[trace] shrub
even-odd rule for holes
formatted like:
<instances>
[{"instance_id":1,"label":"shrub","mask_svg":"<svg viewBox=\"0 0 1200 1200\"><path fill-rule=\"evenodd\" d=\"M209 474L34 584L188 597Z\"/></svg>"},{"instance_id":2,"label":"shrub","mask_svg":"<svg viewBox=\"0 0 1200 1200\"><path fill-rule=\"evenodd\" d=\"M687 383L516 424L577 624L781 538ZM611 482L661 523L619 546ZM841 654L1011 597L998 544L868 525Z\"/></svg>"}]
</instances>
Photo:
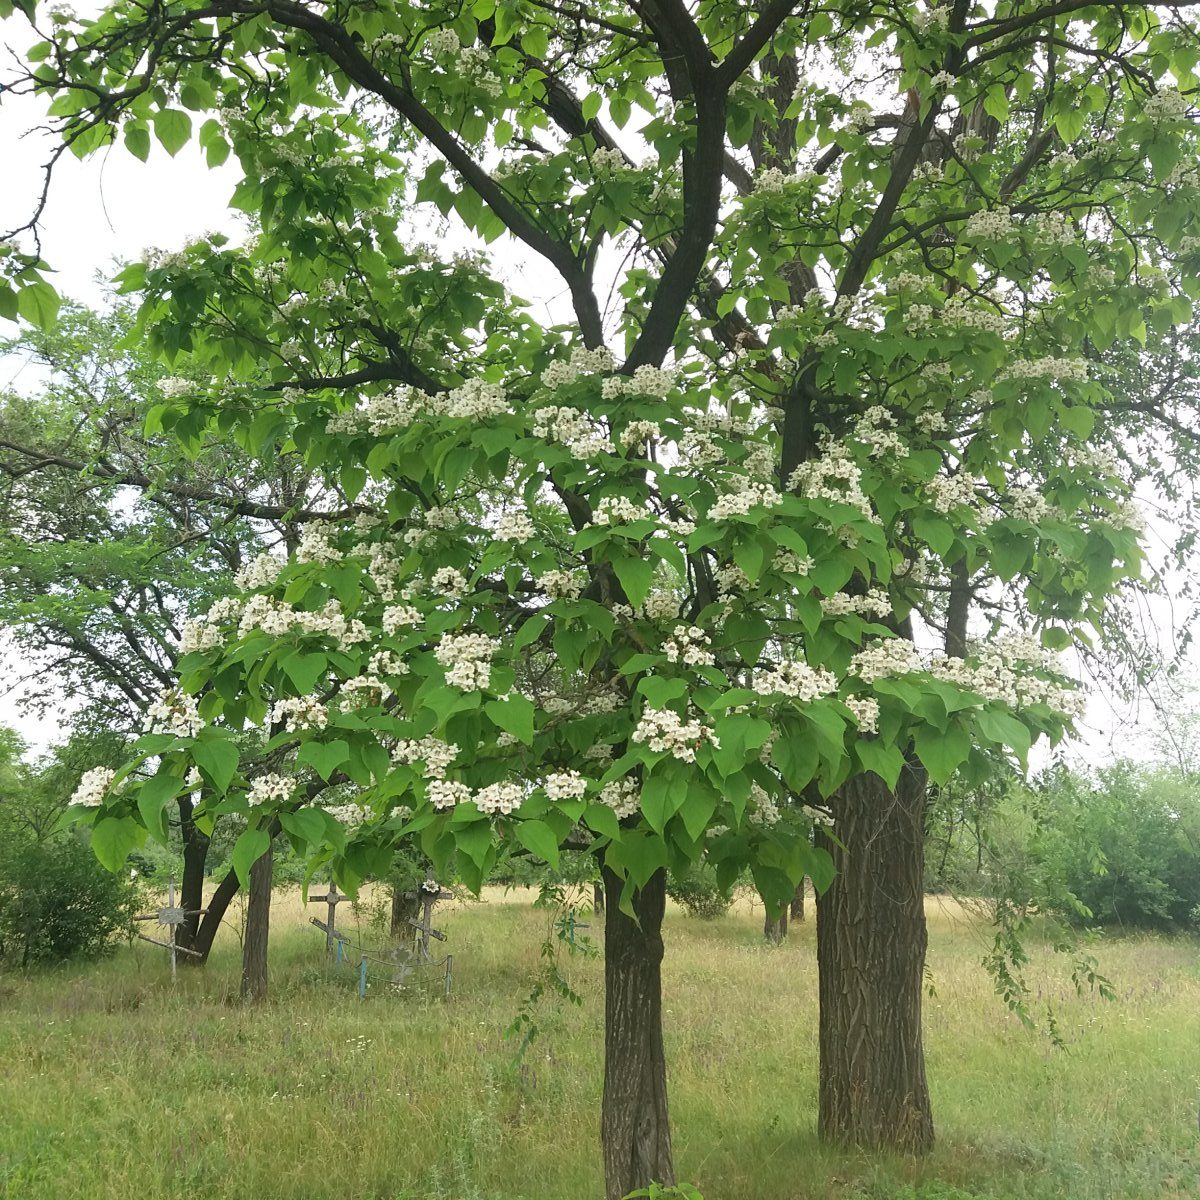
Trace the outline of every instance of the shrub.
<instances>
[{"instance_id":1,"label":"shrub","mask_svg":"<svg viewBox=\"0 0 1200 1200\"><path fill-rule=\"evenodd\" d=\"M75 835L60 835L39 841L31 840L18 847L10 845L0 863L0 958L24 966L97 956L107 951L119 935L130 933L139 892L128 876L111 874L98 863L89 846Z\"/></svg>"},{"instance_id":2,"label":"shrub","mask_svg":"<svg viewBox=\"0 0 1200 1200\"><path fill-rule=\"evenodd\" d=\"M715 873L709 868L701 866L695 868L682 878L670 877L667 886L667 894L685 909L690 916L706 920L713 920L726 914L732 904L732 897L721 890L717 883Z\"/></svg>"}]
</instances>

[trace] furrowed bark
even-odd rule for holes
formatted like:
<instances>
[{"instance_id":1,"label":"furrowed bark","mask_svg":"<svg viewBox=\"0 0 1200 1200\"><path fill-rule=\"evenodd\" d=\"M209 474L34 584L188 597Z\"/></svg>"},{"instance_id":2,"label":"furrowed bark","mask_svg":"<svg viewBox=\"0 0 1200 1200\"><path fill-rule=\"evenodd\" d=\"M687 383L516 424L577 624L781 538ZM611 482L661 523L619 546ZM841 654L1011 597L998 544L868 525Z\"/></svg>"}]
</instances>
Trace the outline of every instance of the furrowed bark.
<instances>
[{"instance_id":1,"label":"furrowed bark","mask_svg":"<svg viewBox=\"0 0 1200 1200\"><path fill-rule=\"evenodd\" d=\"M921 1009L927 935L923 899L925 773L915 764L905 768L894 792L874 774L862 775L845 784L836 799L834 838L821 831L817 839L832 856L837 874L827 891L816 899L820 1011L819 1135L825 1141L923 1154L933 1146L934 1131L923 1057Z\"/></svg>"},{"instance_id":2,"label":"furrowed bark","mask_svg":"<svg viewBox=\"0 0 1200 1200\"><path fill-rule=\"evenodd\" d=\"M653 1183L675 1184L670 1137L661 1013L662 921L665 909L665 871L659 869L633 899L637 922L621 911L618 901L623 883L607 866L602 873L606 895L612 902L606 906L605 937L605 1064L601 1130L606 1182L606 1200L622 1200L629 1192Z\"/></svg>"},{"instance_id":3,"label":"furrowed bark","mask_svg":"<svg viewBox=\"0 0 1200 1200\"><path fill-rule=\"evenodd\" d=\"M243 946L243 963L241 985L241 999L253 1003L265 1000L268 993L268 955L269 927L273 866L273 847L269 845L267 851L251 866L249 876L249 897L245 938Z\"/></svg>"}]
</instances>

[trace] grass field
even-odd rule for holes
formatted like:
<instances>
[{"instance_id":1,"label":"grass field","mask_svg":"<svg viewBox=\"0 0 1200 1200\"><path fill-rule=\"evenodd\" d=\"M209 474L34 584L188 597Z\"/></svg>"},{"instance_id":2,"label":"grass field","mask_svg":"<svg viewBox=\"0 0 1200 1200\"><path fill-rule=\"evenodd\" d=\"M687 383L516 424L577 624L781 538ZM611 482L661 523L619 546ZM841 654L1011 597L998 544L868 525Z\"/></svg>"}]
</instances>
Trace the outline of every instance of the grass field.
<instances>
[{"instance_id":1,"label":"grass field","mask_svg":"<svg viewBox=\"0 0 1200 1200\"><path fill-rule=\"evenodd\" d=\"M278 894L273 912L272 1001L256 1011L236 1003L239 950L236 930L224 931L208 968L182 974L173 991L163 953L141 943L98 965L0 981L0 1195L9 1200L588 1200L602 1193L598 1145L602 996L600 959L575 956L563 963L585 1004L542 1003L539 1036L519 1063L504 1032L530 990L549 920L525 895L494 892L482 903L456 903L439 911L455 957L454 997L444 1004L431 984L400 995L378 986L360 1003L353 973L325 966L322 939L294 894ZM793 1200L853 1197L874 1200L1151 1200L1200 1196L1200 946L1195 941L1134 938L1108 941L1098 952L1118 999L1075 998L1064 963L1039 950L1028 975L1040 1000L1054 1002L1067 1050L1026 1029L999 1004L980 966L986 933L961 913L931 900L930 998L926 1008L928 1065L940 1141L934 1155L922 1162L831 1152L816 1143L816 990L813 927L800 925L778 950L762 944L760 915L744 905L714 924L670 912L666 929L665 1020L677 1169L711 1200Z\"/></svg>"}]
</instances>

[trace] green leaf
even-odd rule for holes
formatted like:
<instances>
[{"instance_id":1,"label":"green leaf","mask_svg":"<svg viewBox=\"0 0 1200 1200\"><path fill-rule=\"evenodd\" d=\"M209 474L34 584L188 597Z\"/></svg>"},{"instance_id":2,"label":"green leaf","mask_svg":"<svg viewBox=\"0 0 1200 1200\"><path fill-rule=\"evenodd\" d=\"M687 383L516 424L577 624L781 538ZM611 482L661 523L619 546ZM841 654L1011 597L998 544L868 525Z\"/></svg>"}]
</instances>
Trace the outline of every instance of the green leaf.
<instances>
[{"instance_id":1,"label":"green leaf","mask_svg":"<svg viewBox=\"0 0 1200 1200\"><path fill-rule=\"evenodd\" d=\"M860 739L855 746L855 753L864 770L875 773L891 788L895 788L899 776L905 765L905 756L898 747L878 739Z\"/></svg>"},{"instance_id":2,"label":"green leaf","mask_svg":"<svg viewBox=\"0 0 1200 1200\"><path fill-rule=\"evenodd\" d=\"M535 708L533 704L523 696L514 693L504 700L490 700L484 706L484 711L496 726L520 740L526 745L533 745Z\"/></svg>"},{"instance_id":3,"label":"green leaf","mask_svg":"<svg viewBox=\"0 0 1200 1200\"><path fill-rule=\"evenodd\" d=\"M157 137L170 156L174 156L187 142L191 136L192 122L187 113L174 109L159 109L152 117Z\"/></svg>"},{"instance_id":4,"label":"green leaf","mask_svg":"<svg viewBox=\"0 0 1200 1200\"><path fill-rule=\"evenodd\" d=\"M239 754L236 744L229 739L210 732L209 735L196 742L192 750L193 759L217 792L225 793L237 770Z\"/></svg>"},{"instance_id":5,"label":"green leaf","mask_svg":"<svg viewBox=\"0 0 1200 1200\"><path fill-rule=\"evenodd\" d=\"M337 739L329 742L308 741L301 746L297 755L298 761L311 765L324 780L328 781L336 769L350 758L350 746L343 740Z\"/></svg>"},{"instance_id":6,"label":"green leaf","mask_svg":"<svg viewBox=\"0 0 1200 1200\"><path fill-rule=\"evenodd\" d=\"M542 821L526 819L516 823L516 836L523 846L556 869L559 865L559 850L558 839L549 825Z\"/></svg>"},{"instance_id":7,"label":"green leaf","mask_svg":"<svg viewBox=\"0 0 1200 1200\"><path fill-rule=\"evenodd\" d=\"M242 888L246 889L249 885L249 872L252 865L268 851L271 840L266 830L262 828L246 829L238 838L233 847L231 858L233 868Z\"/></svg>"},{"instance_id":8,"label":"green leaf","mask_svg":"<svg viewBox=\"0 0 1200 1200\"><path fill-rule=\"evenodd\" d=\"M60 299L55 289L43 280L24 285L17 295L17 312L35 327L46 329L52 326L57 316L60 305Z\"/></svg>"},{"instance_id":9,"label":"green leaf","mask_svg":"<svg viewBox=\"0 0 1200 1200\"><path fill-rule=\"evenodd\" d=\"M130 853L140 845L145 836L145 831L131 816L101 818L92 829L92 849L98 861L111 872L115 873L122 869Z\"/></svg>"},{"instance_id":10,"label":"green leaf","mask_svg":"<svg viewBox=\"0 0 1200 1200\"><path fill-rule=\"evenodd\" d=\"M322 652L306 653L299 650L292 650L279 660L281 666L303 696L312 692L317 681L328 668L328 656Z\"/></svg>"},{"instance_id":11,"label":"green leaf","mask_svg":"<svg viewBox=\"0 0 1200 1200\"><path fill-rule=\"evenodd\" d=\"M1027 754L1031 744L1031 732L1019 719L1007 712L989 709L983 709L976 714L976 722L981 733L989 740L999 745L1009 747L1023 760Z\"/></svg>"},{"instance_id":12,"label":"green leaf","mask_svg":"<svg viewBox=\"0 0 1200 1200\"><path fill-rule=\"evenodd\" d=\"M653 582L657 566L655 562L626 555L614 555L612 565L630 603L634 607L640 607L648 594Z\"/></svg>"},{"instance_id":13,"label":"green leaf","mask_svg":"<svg viewBox=\"0 0 1200 1200\"><path fill-rule=\"evenodd\" d=\"M157 841L164 845L168 843L168 828L166 805L176 798L183 785L183 780L176 776L160 773L142 783L137 792L137 806L146 830Z\"/></svg>"},{"instance_id":14,"label":"green leaf","mask_svg":"<svg viewBox=\"0 0 1200 1200\"><path fill-rule=\"evenodd\" d=\"M961 764L965 762L971 751L971 740L965 729L956 722L952 722L944 732L925 726L918 727L915 739L917 754L928 773L931 781L940 786L948 781Z\"/></svg>"},{"instance_id":15,"label":"green leaf","mask_svg":"<svg viewBox=\"0 0 1200 1200\"><path fill-rule=\"evenodd\" d=\"M321 810L313 808L304 808L291 812L282 812L278 815L283 830L312 848L316 848L324 843L326 836L326 815Z\"/></svg>"}]
</instances>

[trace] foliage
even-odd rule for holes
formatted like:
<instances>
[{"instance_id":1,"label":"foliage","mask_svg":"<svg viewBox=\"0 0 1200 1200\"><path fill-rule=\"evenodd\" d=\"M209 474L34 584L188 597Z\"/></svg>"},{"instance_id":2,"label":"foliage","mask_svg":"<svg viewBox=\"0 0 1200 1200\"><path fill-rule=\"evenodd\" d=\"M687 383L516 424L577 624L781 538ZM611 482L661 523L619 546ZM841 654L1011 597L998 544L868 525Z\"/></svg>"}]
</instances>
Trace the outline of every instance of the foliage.
<instances>
[{"instance_id":1,"label":"foliage","mask_svg":"<svg viewBox=\"0 0 1200 1200\"><path fill-rule=\"evenodd\" d=\"M950 890L962 895L981 894L1058 917L1069 924L1161 929L1193 927L1192 911L1200 900L1200 804L1191 781L1170 769L1122 760L1087 777L1061 767L1042 774L1031 787L1009 784L980 806L979 794L967 800L973 815L953 826L943 807L942 828L931 833L931 856L945 864L940 876Z\"/></svg>"},{"instance_id":2,"label":"foliage","mask_svg":"<svg viewBox=\"0 0 1200 1200\"><path fill-rule=\"evenodd\" d=\"M684 907L690 916L705 920L713 920L727 913L733 902L730 892L719 885L714 871L710 868L698 867L682 878L673 878L668 882L667 891L670 898Z\"/></svg>"},{"instance_id":3,"label":"foliage","mask_svg":"<svg viewBox=\"0 0 1200 1200\"><path fill-rule=\"evenodd\" d=\"M128 876L115 875L100 865L84 838L70 832L42 840L6 846L0 856L0 961L23 966L64 962L76 958L95 957L111 950L116 937L129 934L139 892Z\"/></svg>"}]
</instances>

